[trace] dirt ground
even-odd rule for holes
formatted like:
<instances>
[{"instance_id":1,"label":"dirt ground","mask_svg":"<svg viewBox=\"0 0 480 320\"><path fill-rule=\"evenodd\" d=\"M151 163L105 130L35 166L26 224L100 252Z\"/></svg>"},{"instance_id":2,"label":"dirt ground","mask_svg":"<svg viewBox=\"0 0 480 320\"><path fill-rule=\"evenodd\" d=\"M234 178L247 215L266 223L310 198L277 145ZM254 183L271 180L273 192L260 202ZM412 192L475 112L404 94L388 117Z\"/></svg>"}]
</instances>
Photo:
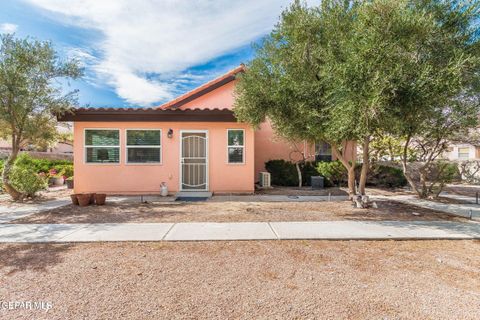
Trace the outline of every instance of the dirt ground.
<instances>
[{"instance_id":1,"label":"dirt ground","mask_svg":"<svg viewBox=\"0 0 480 320\"><path fill-rule=\"evenodd\" d=\"M362 209L353 208L350 201L325 202L239 202L235 201L227 202L165 202L145 203L126 201L128 202L108 203L104 206L96 206L82 207L70 205L56 209L42 212L23 218L12 221L9 223L115 223L136 222L141 223L164 222L233 222L256 221L314 221L349 220L446 220L465 221L464 218L455 217L444 213L392 201L377 201L378 208Z\"/></svg>"},{"instance_id":2,"label":"dirt ground","mask_svg":"<svg viewBox=\"0 0 480 320\"><path fill-rule=\"evenodd\" d=\"M41 203L46 201L58 199L68 197L72 194L72 190L64 187L53 187L46 190L40 191L36 197L32 199L28 198L20 202L14 202L8 194L4 193L0 193L0 205L4 205L13 206L17 205L26 204L34 204Z\"/></svg>"},{"instance_id":3,"label":"dirt ground","mask_svg":"<svg viewBox=\"0 0 480 320\"><path fill-rule=\"evenodd\" d=\"M345 241L259 241L254 242L225 242L125 243L0 245L0 301L42 301L51 303L53 307L50 311L14 310L0 310L1 319L243 319L480 319L480 241Z\"/></svg>"},{"instance_id":4,"label":"dirt ground","mask_svg":"<svg viewBox=\"0 0 480 320\"><path fill-rule=\"evenodd\" d=\"M281 195L304 196L326 196L330 195L335 196L348 195L348 189L344 188L338 188L334 187L321 189L313 189L310 187L284 187L274 186L276 187L265 189L259 189L255 191L255 194L266 195Z\"/></svg>"},{"instance_id":5,"label":"dirt ground","mask_svg":"<svg viewBox=\"0 0 480 320\"><path fill-rule=\"evenodd\" d=\"M463 184L453 185L453 184L445 187L443 190L449 193L467 196L471 197L475 197L477 192L479 192L480 194L480 186L472 185L467 185Z\"/></svg>"}]
</instances>

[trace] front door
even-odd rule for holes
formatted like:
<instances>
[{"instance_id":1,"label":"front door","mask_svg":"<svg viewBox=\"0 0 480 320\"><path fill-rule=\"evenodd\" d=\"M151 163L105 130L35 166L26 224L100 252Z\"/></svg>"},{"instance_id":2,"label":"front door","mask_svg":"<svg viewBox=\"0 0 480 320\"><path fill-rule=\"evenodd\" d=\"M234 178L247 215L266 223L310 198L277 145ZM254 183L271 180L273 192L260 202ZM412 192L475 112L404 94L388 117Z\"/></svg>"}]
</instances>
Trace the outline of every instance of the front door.
<instances>
[{"instance_id":1,"label":"front door","mask_svg":"<svg viewBox=\"0 0 480 320\"><path fill-rule=\"evenodd\" d=\"M181 166L180 171L181 175L180 180L182 191L208 191L208 170L207 131L181 131L181 145L180 147L181 151L180 158Z\"/></svg>"}]
</instances>

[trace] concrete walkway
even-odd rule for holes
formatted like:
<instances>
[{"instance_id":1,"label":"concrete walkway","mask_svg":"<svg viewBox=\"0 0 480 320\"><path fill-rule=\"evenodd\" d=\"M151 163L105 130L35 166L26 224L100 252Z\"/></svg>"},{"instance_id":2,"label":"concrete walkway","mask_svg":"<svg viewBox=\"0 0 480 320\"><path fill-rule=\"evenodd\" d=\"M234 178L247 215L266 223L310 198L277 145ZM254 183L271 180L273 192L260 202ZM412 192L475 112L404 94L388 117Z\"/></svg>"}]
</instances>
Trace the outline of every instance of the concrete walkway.
<instances>
[{"instance_id":1,"label":"concrete walkway","mask_svg":"<svg viewBox=\"0 0 480 320\"><path fill-rule=\"evenodd\" d=\"M0 242L82 242L105 241L196 241L219 240L266 240L299 239L354 240L386 240L395 239L399 240L438 239L480 239L480 223L472 222L463 223L438 221L323 221L321 222L246 222L230 223L126 223L104 224L0 224Z\"/></svg>"},{"instance_id":2,"label":"concrete walkway","mask_svg":"<svg viewBox=\"0 0 480 320\"><path fill-rule=\"evenodd\" d=\"M0 205L0 223L7 223L14 220L31 215L32 214L47 210L55 209L69 204L71 202L70 198L64 198L56 200L46 201L42 203L30 204L17 203L13 203L10 205Z\"/></svg>"},{"instance_id":3,"label":"concrete walkway","mask_svg":"<svg viewBox=\"0 0 480 320\"><path fill-rule=\"evenodd\" d=\"M480 206L475 204L453 204L441 203L429 200L420 199L413 195L400 195L386 196L376 195L371 197L372 200L391 200L413 205L420 207L434 210L439 211L466 218L470 218L470 213L472 216L472 220L480 221Z\"/></svg>"}]
</instances>

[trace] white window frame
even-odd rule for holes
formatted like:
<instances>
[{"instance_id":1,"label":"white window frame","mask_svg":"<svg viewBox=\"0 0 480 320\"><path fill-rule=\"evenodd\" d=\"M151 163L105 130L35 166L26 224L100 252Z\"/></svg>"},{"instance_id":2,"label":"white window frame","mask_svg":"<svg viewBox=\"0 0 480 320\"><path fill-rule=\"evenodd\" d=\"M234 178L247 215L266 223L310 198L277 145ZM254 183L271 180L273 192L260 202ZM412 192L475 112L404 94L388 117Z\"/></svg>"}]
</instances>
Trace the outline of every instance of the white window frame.
<instances>
[{"instance_id":1,"label":"white window frame","mask_svg":"<svg viewBox=\"0 0 480 320\"><path fill-rule=\"evenodd\" d=\"M231 129L227 129L227 146L226 150L227 158L227 164L230 165L244 165L245 163L245 148L246 140L245 129L239 128L229 128ZM231 131L242 131L243 133L243 145L239 146L233 145L229 145L229 139L228 139L230 130ZM243 149L242 156L242 162L230 162L229 157L229 149L231 148L241 148Z\"/></svg>"},{"instance_id":2,"label":"white window frame","mask_svg":"<svg viewBox=\"0 0 480 320\"><path fill-rule=\"evenodd\" d=\"M121 129L117 128L84 128L83 137L83 142L84 156L83 160L84 164L89 165L120 165L121 163L122 156L121 151ZM86 132L89 130L107 131L111 131L115 130L119 132L119 138L118 145L86 145ZM118 148L119 152L119 161L117 162L88 162L87 159L87 148L102 148L100 147L107 148Z\"/></svg>"},{"instance_id":3,"label":"white window frame","mask_svg":"<svg viewBox=\"0 0 480 320\"><path fill-rule=\"evenodd\" d=\"M158 128L127 128L129 129L125 129L125 163L128 165L162 165L163 163L163 140L162 142L163 134L162 129ZM159 131L160 133L160 145L149 145L129 146L128 143L128 131ZM160 157L160 161L158 162L150 162L146 163L138 162L129 162L128 159L128 149L131 148L159 148Z\"/></svg>"},{"instance_id":4,"label":"white window frame","mask_svg":"<svg viewBox=\"0 0 480 320\"><path fill-rule=\"evenodd\" d=\"M461 160L466 160L470 159L470 147L462 146L464 147L458 147L457 150L457 158ZM469 151L466 153L460 152L460 149L466 149ZM465 157L461 157L460 154L467 154L467 156Z\"/></svg>"}]
</instances>

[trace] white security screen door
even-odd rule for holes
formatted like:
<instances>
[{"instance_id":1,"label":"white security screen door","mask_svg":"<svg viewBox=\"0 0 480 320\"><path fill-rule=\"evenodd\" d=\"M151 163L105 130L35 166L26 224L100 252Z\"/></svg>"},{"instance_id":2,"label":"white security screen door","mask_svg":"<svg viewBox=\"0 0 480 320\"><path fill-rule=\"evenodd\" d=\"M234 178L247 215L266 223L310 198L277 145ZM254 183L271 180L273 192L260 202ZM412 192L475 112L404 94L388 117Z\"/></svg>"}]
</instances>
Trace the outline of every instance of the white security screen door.
<instances>
[{"instance_id":1,"label":"white security screen door","mask_svg":"<svg viewBox=\"0 0 480 320\"><path fill-rule=\"evenodd\" d=\"M186 191L190 190L193 191L201 190L203 191L208 190L207 175L207 132L203 131L181 131L181 153L180 157L181 167L181 190Z\"/></svg>"}]
</instances>

